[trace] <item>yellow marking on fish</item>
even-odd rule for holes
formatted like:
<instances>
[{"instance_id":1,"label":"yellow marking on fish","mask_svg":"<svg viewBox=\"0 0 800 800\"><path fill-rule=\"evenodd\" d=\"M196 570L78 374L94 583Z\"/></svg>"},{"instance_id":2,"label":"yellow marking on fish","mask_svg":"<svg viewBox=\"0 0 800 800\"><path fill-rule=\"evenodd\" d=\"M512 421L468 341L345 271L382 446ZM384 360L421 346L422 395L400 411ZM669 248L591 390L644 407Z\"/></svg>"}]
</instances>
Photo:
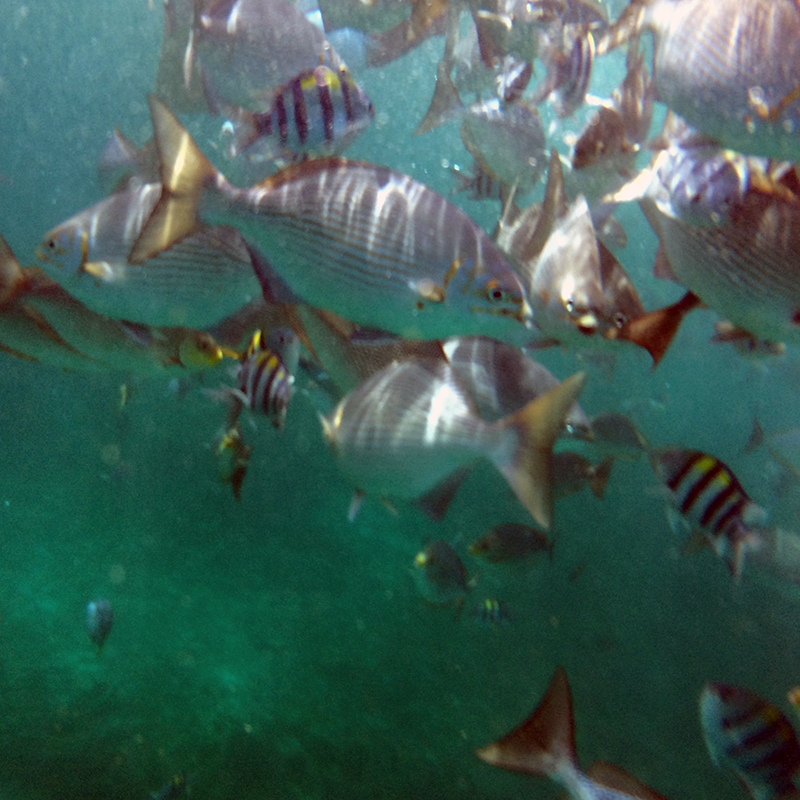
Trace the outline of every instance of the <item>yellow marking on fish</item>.
<instances>
[{"instance_id":1,"label":"yellow marking on fish","mask_svg":"<svg viewBox=\"0 0 800 800\"><path fill-rule=\"evenodd\" d=\"M119 388L120 388L120 399L118 407L119 412L123 410L127 402L128 398L128 392L126 384L121 384Z\"/></svg>"},{"instance_id":2,"label":"yellow marking on fish","mask_svg":"<svg viewBox=\"0 0 800 800\"><path fill-rule=\"evenodd\" d=\"M430 301L439 303L444 301L446 297L446 290L439 286L429 279L423 279L417 282L416 287L417 292L425 299ZM421 311L421 306L418 304L418 307Z\"/></svg>"},{"instance_id":3,"label":"yellow marking on fish","mask_svg":"<svg viewBox=\"0 0 800 800\"><path fill-rule=\"evenodd\" d=\"M773 106L771 106L763 100L763 90L759 87L752 87L748 93L748 99L756 114L761 120L775 123L788 106L800 98L800 85L789 92Z\"/></svg>"},{"instance_id":4,"label":"yellow marking on fish","mask_svg":"<svg viewBox=\"0 0 800 800\"><path fill-rule=\"evenodd\" d=\"M452 262L450 267L444 277L444 292L446 293L448 286L450 282L455 276L460 268L461 264L460 260L454 259Z\"/></svg>"},{"instance_id":5,"label":"yellow marking on fish","mask_svg":"<svg viewBox=\"0 0 800 800\"><path fill-rule=\"evenodd\" d=\"M81 231L81 240L80 245L81 253L80 266L84 265L88 259L89 247L89 235L87 231Z\"/></svg>"},{"instance_id":6,"label":"yellow marking on fish","mask_svg":"<svg viewBox=\"0 0 800 800\"><path fill-rule=\"evenodd\" d=\"M226 347L220 347L220 352L222 356L236 360L240 360L242 358L242 354Z\"/></svg>"}]
</instances>

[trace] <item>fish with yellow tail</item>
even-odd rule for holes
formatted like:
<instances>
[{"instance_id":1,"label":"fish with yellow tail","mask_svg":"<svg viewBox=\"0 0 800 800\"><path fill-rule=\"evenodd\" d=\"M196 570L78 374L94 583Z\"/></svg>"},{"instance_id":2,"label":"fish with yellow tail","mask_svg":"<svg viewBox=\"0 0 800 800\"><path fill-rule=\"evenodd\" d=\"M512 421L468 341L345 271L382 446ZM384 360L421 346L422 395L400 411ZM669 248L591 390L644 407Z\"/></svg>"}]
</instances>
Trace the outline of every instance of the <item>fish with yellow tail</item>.
<instances>
[{"instance_id":1,"label":"fish with yellow tail","mask_svg":"<svg viewBox=\"0 0 800 800\"><path fill-rule=\"evenodd\" d=\"M142 375L204 370L216 366L224 358L223 350L210 334L190 328L149 326L109 318L86 307L36 267L21 268L7 243L0 236L0 350L24 359L78 371L119 369Z\"/></svg>"},{"instance_id":2,"label":"fish with yellow tail","mask_svg":"<svg viewBox=\"0 0 800 800\"><path fill-rule=\"evenodd\" d=\"M212 166L174 116L160 101L150 96L150 106L161 164L162 192L128 257L135 265L173 247L203 224L232 225L271 262L274 271L297 298L338 314L358 324L383 329L406 337L437 338L458 333L480 332L517 343L525 342L533 317L522 286L512 267L486 234L460 209L412 178L377 165L335 158L321 158L293 165L249 189L236 189ZM254 265L263 285L267 283L260 261Z\"/></svg>"},{"instance_id":3,"label":"fish with yellow tail","mask_svg":"<svg viewBox=\"0 0 800 800\"><path fill-rule=\"evenodd\" d=\"M580 372L513 414L490 424L481 419L471 398L447 362L419 359L389 365L348 394L327 417L321 417L324 434L334 451L340 467L359 492L382 497L419 498L445 485L482 457L490 460L501 472L523 505L542 527L549 528L552 522L551 449L586 378Z\"/></svg>"},{"instance_id":4,"label":"fish with yellow tail","mask_svg":"<svg viewBox=\"0 0 800 800\"><path fill-rule=\"evenodd\" d=\"M681 0L632 0L619 19L597 42L598 55L649 30L654 34L653 73L657 98L699 130L724 146L740 152L794 161L800 160L800 138L797 117L800 106L800 6L793 0Z\"/></svg>"},{"instance_id":5,"label":"fish with yellow tail","mask_svg":"<svg viewBox=\"0 0 800 800\"><path fill-rule=\"evenodd\" d=\"M525 721L501 739L477 750L475 755L490 765L532 776L546 777L566 790L573 800L666 800L663 796L620 768L605 762L595 762L586 773L580 769L576 751L571 690L564 667L558 666L540 703Z\"/></svg>"},{"instance_id":6,"label":"fish with yellow tail","mask_svg":"<svg viewBox=\"0 0 800 800\"><path fill-rule=\"evenodd\" d=\"M710 758L718 768L732 771L755 800L798 800L800 796L796 782L800 766L800 744L793 728L786 716L774 705L751 690L728 684L709 682L704 686L699 699L700 720Z\"/></svg>"},{"instance_id":7,"label":"fish with yellow tail","mask_svg":"<svg viewBox=\"0 0 800 800\"><path fill-rule=\"evenodd\" d=\"M717 458L701 451L679 448L663 448L651 451L650 458L653 470L664 485L669 498L668 515L673 528L681 525L692 530L700 542L709 545L726 564L735 579L740 577L747 551L761 547L761 536L752 525L765 519L765 511L750 498L730 468Z\"/></svg>"}]
</instances>

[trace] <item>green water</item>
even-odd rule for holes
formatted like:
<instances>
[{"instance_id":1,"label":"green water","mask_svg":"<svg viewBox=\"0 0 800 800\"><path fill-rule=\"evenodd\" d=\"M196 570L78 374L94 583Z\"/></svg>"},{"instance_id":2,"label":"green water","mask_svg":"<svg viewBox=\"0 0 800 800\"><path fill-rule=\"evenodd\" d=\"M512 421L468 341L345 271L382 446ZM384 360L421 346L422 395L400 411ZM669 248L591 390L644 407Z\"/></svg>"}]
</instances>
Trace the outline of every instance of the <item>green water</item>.
<instances>
[{"instance_id":1,"label":"green water","mask_svg":"<svg viewBox=\"0 0 800 800\"><path fill-rule=\"evenodd\" d=\"M584 766L599 757L618 764L672 799L739 798L746 792L708 760L697 719L697 696L705 680L740 683L785 706L785 692L800 681L796 591L749 570L738 586L711 552L683 559L647 463L617 463L602 503L585 491L558 503L555 557L522 571L483 568L473 598L502 597L513 611L512 624L495 630L421 603L410 575L414 555L427 540L445 537L460 549L497 522L526 519L500 477L487 465L472 474L440 526L405 504L394 517L379 502L367 502L353 524L346 517L351 492L322 441L317 415L327 400L302 378L282 434L263 421L244 432L255 448L240 504L219 480L211 448L222 414L194 385L182 399L157 379L69 374L2 356L0 367L0 800L144 798L182 770L190 774L193 798L315 798L555 798L560 792L549 783L489 769L472 752L507 731L536 705L556 664L564 663L573 688L578 752ZM0 2L4 39L0 61L0 229L24 265L46 229L101 197L94 176L97 155L114 124L139 143L149 135L145 96L152 85L163 23L160 3ZM588 413L625 409L655 444L677 443L710 451L732 465L750 494L787 528L796 524L797 489L782 482L765 452L742 456L754 411L770 430L797 424L798 352L763 367L707 342L714 314L699 311L680 332L666 360L653 372L644 353L623 351L611 376L594 367L581 401ZM348 154L389 164L447 193L453 182L442 161L469 164L454 124L418 140L410 135L428 105L442 40L436 38L408 58L360 77L377 108L376 122ZM678 297L681 290L650 277L656 242L637 209L623 210L630 245L619 254L648 306ZM82 628L85 603L106 596L114 606L115 626L99 659ZM586 365L572 353L554 350L541 358L560 377ZM620 76L614 63L596 76L593 91L606 94ZM462 200L464 207L489 228L496 209ZM132 389L129 404L118 410L119 385ZM222 369L204 379L207 387L229 380Z\"/></svg>"}]
</instances>

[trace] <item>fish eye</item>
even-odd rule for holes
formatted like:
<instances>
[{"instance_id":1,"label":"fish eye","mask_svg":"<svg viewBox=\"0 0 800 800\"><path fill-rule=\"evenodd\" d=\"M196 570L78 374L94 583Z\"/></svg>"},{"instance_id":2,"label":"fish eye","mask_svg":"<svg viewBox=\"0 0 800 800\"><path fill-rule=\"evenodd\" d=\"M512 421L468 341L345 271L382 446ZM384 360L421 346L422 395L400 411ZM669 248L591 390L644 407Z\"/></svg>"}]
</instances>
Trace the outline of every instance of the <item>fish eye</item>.
<instances>
[{"instance_id":1,"label":"fish eye","mask_svg":"<svg viewBox=\"0 0 800 800\"><path fill-rule=\"evenodd\" d=\"M571 314L575 311L575 302L571 299L567 299L564 303L565 308L568 313Z\"/></svg>"},{"instance_id":2,"label":"fish eye","mask_svg":"<svg viewBox=\"0 0 800 800\"><path fill-rule=\"evenodd\" d=\"M616 312L613 316L613 323L619 330L627 323L627 317L624 313L620 312Z\"/></svg>"},{"instance_id":3,"label":"fish eye","mask_svg":"<svg viewBox=\"0 0 800 800\"><path fill-rule=\"evenodd\" d=\"M486 292L487 299L495 303L503 302L506 298L506 292L494 281L487 283Z\"/></svg>"}]
</instances>

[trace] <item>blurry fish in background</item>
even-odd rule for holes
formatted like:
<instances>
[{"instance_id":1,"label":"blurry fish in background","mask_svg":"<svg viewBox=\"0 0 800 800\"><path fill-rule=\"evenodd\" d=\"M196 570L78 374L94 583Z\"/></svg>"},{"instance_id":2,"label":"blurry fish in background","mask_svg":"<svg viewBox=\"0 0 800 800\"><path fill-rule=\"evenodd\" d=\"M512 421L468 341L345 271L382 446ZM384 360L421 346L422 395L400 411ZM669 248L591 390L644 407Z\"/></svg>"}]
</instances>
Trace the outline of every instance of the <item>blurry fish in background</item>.
<instances>
[{"instance_id":1,"label":"blurry fish in background","mask_svg":"<svg viewBox=\"0 0 800 800\"><path fill-rule=\"evenodd\" d=\"M637 461L649 451L649 444L646 438L627 415L619 412L607 412L591 417L590 424L593 435L591 444L593 449L604 455L612 456L616 459Z\"/></svg>"},{"instance_id":2,"label":"blurry fish in background","mask_svg":"<svg viewBox=\"0 0 800 800\"><path fill-rule=\"evenodd\" d=\"M220 477L223 483L230 484L235 498L238 502L241 498L241 486L246 475L253 446L244 444L241 428L237 421L221 434L214 443L214 452Z\"/></svg>"},{"instance_id":3,"label":"blurry fish in background","mask_svg":"<svg viewBox=\"0 0 800 800\"><path fill-rule=\"evenodd\" d=\"M255 111L222 105L217 110L228 118L222 133L230 138L226 151L231 158L244 153L250 160L294 162L303 158L339 154L351 144L370 124L374 116L373 106L363 89L353 80L346 68L342 66L336 72L322 65L310 70L305 70L277 89L265 111Z\"/></svg>"},{"instance_id":4,"label":"blurry fish in background","mask_svg":"<svg viewBox=\"0 0 800 800\"><path fill-rule=\"evenodd\" d=\"M774 800L800 797L794 778L800 768L800 747L794 730L785 715L774 705L752 691L737 686L719 683L706 683L699 698L700 720L709 754L716 768L730 770L747 789L754 800Z\"/></svg>"},{"instance_id":5,"label":"blurry fish in background","mask_svg":"<svg viewBox=\"0 0 800 800\"><path fill-rule=\"evenodd\" d=\"M492 598L486 598L475 606L472 610L471 617L478 624L490 627L500 627L509 624L513 618L508 604L500 600Z\"/></svg>"},{"instance_id":6,"label":"blurry fish in background","mask_svg":"<svg viewBox=\"0 0 800 800\"><path fill-rule=\"evenodd\" d=\"M191 3L170 1L165 6L165 30L159 67L154 92L178 111L204 111L207 106L206 96L210 96L226 104L256 111L264 110L270 96L277 88L302 72L322 63L336 72L343 62L320 30L288 0L195 0Z\"/></svg>"},{"instance_id":7,"label":"blurry fish in background","mask_svg":"<svg viewBox=\"0 0 800 800\"><path fill-rule=\"evenodd\" d=\"M595 40L591 30L585 30L578 26L565 25L562 29L562 42L554 43L549 39L543 53L542 58L547 68L547 77L537 86L532 100L538 104L552 97L554 109L559 117L570 116L583 105L590 83L595 52Z\"/></svg>"},{"instance_id":8,"label":"blurry fish in background","mask_svg":"<svg viewBox=\"0 0 800 800\"><path fill-rule=\"evenodd\" d=\"M332 158L313 159L287 168L251 189L236 189L211 165L173 115L151 95L151 109L165 187L129 257L134 264L149 260L164 250L168 251L198 227L198 214L245 228L249 241L270 257L271 269L302 301L330 310L358 324L384 329L411 338L432 338L475 329L502 339L523 340L531 321L522 286L510 264L481 229L468 215L428 188L406 176L372 164ZM254 259L255 268L265 283L261 262Z\"/></svg>"},{"instance_id":9,"label":"blurry fish in background","mask_svg":"<svg viewBox=\"0 0 800 800\"><path fill-rule=\"evenodd\" d=\"M184 772L175 775L157 791L149 793L149 800L177 800L181 798L189 797L189 779Z\"/></svg>"},{"instance_id":10,"label":"blurry fish in background","mask_svg":"<svg viewBox=\"0 0 800 800\"><path fill-rule=\"evenodd\" d=\"M90 639L97 649L97 656L101 654L103 647L112 627L114 620L114 615L110 602L104 599L98 599L87 603L85 615L85 628Z\"/></svg>"},{"instance_id":11,"label":"blurry fish in background","mask_svg":"<svg viewBox=\"0 0 800 800\"><path fill-rule=\"evenodd\" d=\"M98 184L105 193L112 194L125 188L135 179L144 184L159 182L159 163L154 141L150 139L142 147L138 147L121 132L116 126L107 140L98 160Z\"/></svg>"},{"instance_id":12,"label":"blurry fish in background","mask_svg":"<svg viewBox=\"0 0 800 800\"><path fill-rule=\"evenodd\" d=\"M553 454L553 491L556 499L582 491L587 484L595 497L602 501L613 465L614 458L608 457L599 463L594 464L579 454L565 450Z\"/></svg>"},{"instance_id":13,"label":"blurry fish in background","mask_svg":"<svg viewBox=\"0 0 800 800\"><path fill-rule=\"evenodd\" d=\"M749 453L765 445L771 457L784 469L800 481L800 428L796 427L776 431L766 434L759 420L754 417L752 430L743 452Z\"/></svg>"},{"instance_id":14,"label":"blurry fish in background","mask_svg":"<svg viewBox=\"0 0 800 800\"><path fill-rule=\"evenodd\" d=\"M444 540L436 540L414 557L413 573L418 593L426 602L436 606L454 606L458 614L463 606L465 596L472 588L467 570L454 548Z\"/></svg>"},{"instance_id":15,"label":"blurry fish in background","mask_svg":"<svg viewBox=\"0 0 800 800\"><path fill-rule=\"evenodd\" d=\"M646 30L652 31L654 38L653 76L657 98L697 129L723 146L744 153L794 161L800 160L800 130L796 123L800 104L800 7L792 0L680 0L634 0L605 34L598 38L597 49L598 56Z\"/></svg>"},{"instance_id":16,"label":"blurry fish in background","mask_svg":"<svg viewBox=\"0 0 800 800\"><path fill-rule=\"evenodd\" d=\"M529 775L546 777L566 790L573 800L666 800L662 796L620 768L606 762L595 762L586 773L581 771L576 752L572 698L569 683L563 667L558 666L542 699L532 713L524 722L502 738L476 751L477 756L490 765Z\"/></svg>"},{"instance_id":17,"label":"blurry fish in background","mask_svg":"<svg viewBox=\"0 0 800 800\"><path fill-rule=\"evenodd\" d=\"M480 458L489 459L506 479L520 501L539 524L548 529L552 519L551 474L551 449L584 382L584 374L575 375L513 414L491 424L480 419L473 401L447 362L417 359L389 365L348 394L328 416L321 419L325 436L335 453L340 467L357 489L357 498L370 493L380 497L421 498L441 489ZM358 507L351 506L351 519Z\"/></svg>"},{"instance_id":18,"label":"blurry fish in background","mask_svg":"<svg viewBox=\"0 0 800 800\"><path fill-rule=\"evenodd\" d=\"M473 158L472 166L469 172L464 171L457 165L451 168L451 173L458 178L458 185L452 190L451 194L466 192L469 199L474 200L495 200L500 202L503 207L509 200L509 188L496 176L487 171L478 161Z\"/></svg>"},{"instance_id":19,"label":"blurry fish in background","mask_svg":"<svg viewBox=\"0 0 800 800\"><path fill-rule=\"evenodd\" d=\"M721 320L715 322L714 327L715 332L710 339L710 343L731 344L742 357L752 359L779 358L785 355L786 347L784 343L758 340L747 331L737 328L728 321Z\"/></svg>"},{"instance_id":20,"label":"blurry fish in background","mask_svg":"<svg viewBox=\"0 0 800 800\"><path fill-rule=\"evenodd\" d=\"M511 522L496 525L488 532L470 544L469 553L475 557L481 558L491 563L515 562L534 558L546 552L552 562L553 555L554 540L550 539L543 533L534 527L519 523Z\"/></svg>"},{"instance_id":21,"label":"blurry fish in background","mask_svg":"<svg viewBox=\"0 0 800 800\"><path fill-rule=\"evenodd\" d=\"M135 180L119 191L61 223L46 234L37 252L48 275L60 283L75 297L93 310L111 317L152 325L185 325L202 328L235 311L262 292L254 272L251 252L239 233L231 227L196 227L172 247L136 264L129 262L128 255L162 194L161 184Z\"/></svg>"},{"instance_id":22,"label":"blurry fish in background","mask_svg":"<svg viewBox=\"0 0 800 800\"><path fill-rule=\"evenodd\" d=\"M215 367L223 359L223 351L210 334L190 328L147 326L109 318L86 307L36 267L21 268L6 242L0 236L0 350L20 358L76 371L123 370L142 375L199 371Z\"/></svg>"},{"instance_id":23,"label":"blurry fish in background","mask_svg":"<svg viewBox=\"0 0 800 800\"><path fill-rule=\"evenodd\" d=\"M761 546L761 535L752 525L764 521L766 512L751 500L732 471L720 460L701 451L678 448L662 448L649 452L652 468L668 491L670 503L667 508L669 521L674 530L679 526L690 529L696 537L700 536L726 564L735 579L740 578L746 553Z\"/></svg>"}]
</instances>

